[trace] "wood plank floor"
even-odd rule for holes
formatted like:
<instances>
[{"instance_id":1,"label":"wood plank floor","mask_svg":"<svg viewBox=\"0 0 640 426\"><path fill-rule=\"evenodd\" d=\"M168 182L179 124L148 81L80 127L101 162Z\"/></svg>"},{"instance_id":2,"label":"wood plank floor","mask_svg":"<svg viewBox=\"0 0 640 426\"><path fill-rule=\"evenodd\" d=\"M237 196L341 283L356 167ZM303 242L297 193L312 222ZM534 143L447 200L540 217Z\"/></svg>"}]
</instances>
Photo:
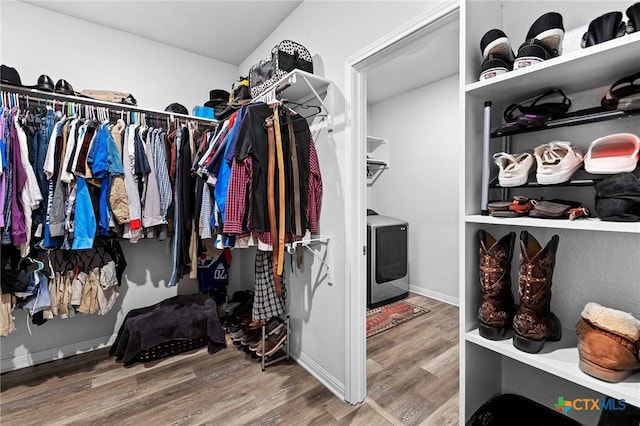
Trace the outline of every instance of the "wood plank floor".
<instances>
[{"instance_id":1,"label":"wood plank floor","mask_svg":"<svg viewBox=\"0 0 640 426\"><path fill-rule=\"evenodd\" d=\"M211 356L203 349L147 364L139 364L126 368L108 356L108 348L3 374L0 378L0 424L5 425L197 425L415 425L458 425L458 307L412 294L407 300L432 311L368 339L367 380L368 396L363 403L353 406L342 402L302 368L292 361L278 363L261 372L258 364L233 345Z\"/></svg>"}]
</instances>

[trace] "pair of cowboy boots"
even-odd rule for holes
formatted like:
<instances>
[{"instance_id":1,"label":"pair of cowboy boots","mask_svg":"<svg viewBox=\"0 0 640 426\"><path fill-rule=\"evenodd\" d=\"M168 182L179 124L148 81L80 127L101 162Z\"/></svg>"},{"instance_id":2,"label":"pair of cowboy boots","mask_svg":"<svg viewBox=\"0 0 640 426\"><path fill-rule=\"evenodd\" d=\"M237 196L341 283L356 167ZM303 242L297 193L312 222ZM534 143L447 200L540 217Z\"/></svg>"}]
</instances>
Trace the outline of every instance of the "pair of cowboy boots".
<instances>
[{"instance_id":1,"label":"pair of cowboy boots","mask_svg":"<svg viewBox=\"0 0 640 426\"><path fill-rule=\"evenodd\" d=\"M478 318L480 322L479 332L482 337L493 340L502 340L508 338L510 330L513 330L513 345L520 350L531 353L538 353L544 346L545 340L558 341L561 337L561 325L559 320L550 309L552 279L559 237L555 234L544 248L528 231L522 231L520 236L519 284L518 289L520 305L516 307L511 290L511 265L516 237L515 232L511 232L498 240L484 230L479 230L480 278L482 302L478 312Z\"/></svg>"}]
</instances>

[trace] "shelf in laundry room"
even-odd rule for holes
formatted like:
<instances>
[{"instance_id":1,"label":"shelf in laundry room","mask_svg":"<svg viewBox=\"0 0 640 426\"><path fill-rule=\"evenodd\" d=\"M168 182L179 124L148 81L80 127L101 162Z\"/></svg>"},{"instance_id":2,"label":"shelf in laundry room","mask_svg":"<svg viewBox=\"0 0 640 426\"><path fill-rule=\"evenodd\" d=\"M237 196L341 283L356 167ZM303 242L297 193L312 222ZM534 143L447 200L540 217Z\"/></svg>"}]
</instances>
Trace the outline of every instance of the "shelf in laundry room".
<instances>
[{"instance_id":1,"label":"shelf in laundry room","mask_svg":"<svg viewBox=\"0 0 640 426\"><path fill-rule=\"evenodd\" d=\"M598 87L611 86L617 79L638 71L638 61L640 49L640 32L636 32L602 43L526 67L518 69L481 81L477 81L466 85L465 89L466 93L477 97L485 101L492 101L496 106L505 107L515 102L526 100L538 95L546 88L560 88L566 93L575 93Z\"/></svg>"},{"instance_id":2,"label":"shelf in laundry room","mask_svg":"<svg viewBox=\"0 0 640 426\"><path fill-rule=\"evenodd\" d=\"M611 120L640 115L640 110L630 111L610 110L600 107L594 107L568 113L559 118L547 121L544 125L532 127L528 127L515 131L503 132L497 129L490 134L491 138L499 138L505 136L510 136L519 134L535 132L556 128L587 124Z\"/></svg>"},{"instance_id":3,"label":"shelf in laundry room","mask_svg":"<svg viewBox=\"0 0 640 426\"><path fill-rule=\"evenodd\" d=\"M386 139L367 135L366 137L367 143L372 144L378 145L386 143Z\"/></svg>"},{"instance_id":4,"label":"shelf in laundry room","mask_svg":"<svg viewBox=\"0 0 640 426\"><path fill-rule=\"evenodd\" d=\"M578 366L579 357L577 347L577 338L574 330L563 329L563 338L558 342L546 342L542 351L536 354L532 354L521 351L513 346L512 339L497 341L489 340L480 336L478 330L475 329L465 334L465 340L546 372L617 399L623 399L628 403L640 407L640 371L618 383L609 383L590 376L581 371Z\"/></svg>"},{"instance_id":5,"label":"shelf in laundry room","mask_svg":"<svg viewBox=\"0 0 640 426\"><path fill-rule=\"evenodd\" d=\"M617 232L635 234L640 234L640 222L617 222L603 221L597 218L582 218L571 221L567 219L544 219L528 217L501 218L476 214L478 215L465 215L465 223L475 223L491 225L502 225L528 227L536 227L558 229L611 232Z\"/></svg>"},{"instance_id":6,"label":"shelf in laundry room","mask_svg":"<svg viewBox=\"0 0 640 426\"><path fill-rule=\"evenodd\" d=\"M378 166L386 167L387 165L387 163L385 161L372 159L367 159L367 165L371 165Z\"/></svg>"}]
</instances>

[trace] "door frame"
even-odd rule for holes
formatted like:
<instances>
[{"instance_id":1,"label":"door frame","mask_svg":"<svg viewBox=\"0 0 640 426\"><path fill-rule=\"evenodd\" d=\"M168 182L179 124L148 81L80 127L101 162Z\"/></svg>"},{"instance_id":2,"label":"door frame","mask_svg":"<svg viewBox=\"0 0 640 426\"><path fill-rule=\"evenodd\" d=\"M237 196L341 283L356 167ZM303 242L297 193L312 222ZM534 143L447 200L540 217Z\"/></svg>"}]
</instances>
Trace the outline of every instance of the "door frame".
<instances>
[{"instance_id":1,"label":"door frame","mask_svg":"<svg viewBox=\"0 0 640 426\"><path fill-rule=\"evenodd\" d=\"M365 400L366 394L366 219L366 161L367 101L366 68L379 61L383 61L395 51L411 42L428 34L432 25L459 12L460 8L460 1L442 1L432 8L361 51L346 59L345 64L345 74L346 120L345 127L347 148L346 153L347 175L346 197L345 274L346 280L345 295L345 401L354 405Z\"/></svg>"}]
</instances>

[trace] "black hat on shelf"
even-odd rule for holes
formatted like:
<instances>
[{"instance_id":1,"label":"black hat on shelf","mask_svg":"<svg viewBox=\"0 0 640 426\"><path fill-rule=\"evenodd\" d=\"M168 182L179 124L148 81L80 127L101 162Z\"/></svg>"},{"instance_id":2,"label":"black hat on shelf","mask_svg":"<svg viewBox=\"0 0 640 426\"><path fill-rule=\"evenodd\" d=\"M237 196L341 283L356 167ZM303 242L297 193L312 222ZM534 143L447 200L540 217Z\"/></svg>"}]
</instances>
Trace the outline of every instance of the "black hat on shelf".
<instances>
[{"instance_id":1,"label":"black hat on shelf","mask_svg":"<svg viewBox=\"0 0 640 426\"><path fill-rule=\"evenodd\" d=\"M210 97L209 101L205 102L204 105L205 107L214 108L218 105L223 103L227 103L229 100L230 94L228 91L221 89L214 89L210 91Z\"/></svg>"},{"instance_id":2,"label":"black hat on shelf","mask_svg":"<svg viewBox=\"0 0 640 426\"><path fill-rule=\"evenodd\" d=\"M165 108L165 111L170 112L188 115L189 113L186 107L181 104L177 103L172 103Z\"/></svg>"},{"instance_id":3,"label":"black hat on shelf","mask_svg":"<svg viewBox=\"0 0 640 426\"><path fill-rule=\"evenodd\" d=\"M55 89L55 85L53 81L48 75L42 74L38 79L35 87L39 90L50 92L53 92Z\"/></svg>"},{"instance_id":4,"label":"black hat on shelf","mask_svg":"<svg viewBox=\"0 0 640 426\"><path fill-rule=\"evenodd\" d=\"M20 76L18 72L15 68L2 64L0 67L0 83L5 84L16 86L24 87L21 80Z\"/></svg>"},{"instance_id":5,"label":"black hat on shelf","mask_svg":"<svg viewBox=\"0 0 640 426\"><path fill-rule=\"evenodd\" d=\"M76 96L77 94L74 90L71 84L67 81L63 79L59 79L56 83L55 85L54 92L59 94L72 96Z\"/></svg>"}]
</instances>

